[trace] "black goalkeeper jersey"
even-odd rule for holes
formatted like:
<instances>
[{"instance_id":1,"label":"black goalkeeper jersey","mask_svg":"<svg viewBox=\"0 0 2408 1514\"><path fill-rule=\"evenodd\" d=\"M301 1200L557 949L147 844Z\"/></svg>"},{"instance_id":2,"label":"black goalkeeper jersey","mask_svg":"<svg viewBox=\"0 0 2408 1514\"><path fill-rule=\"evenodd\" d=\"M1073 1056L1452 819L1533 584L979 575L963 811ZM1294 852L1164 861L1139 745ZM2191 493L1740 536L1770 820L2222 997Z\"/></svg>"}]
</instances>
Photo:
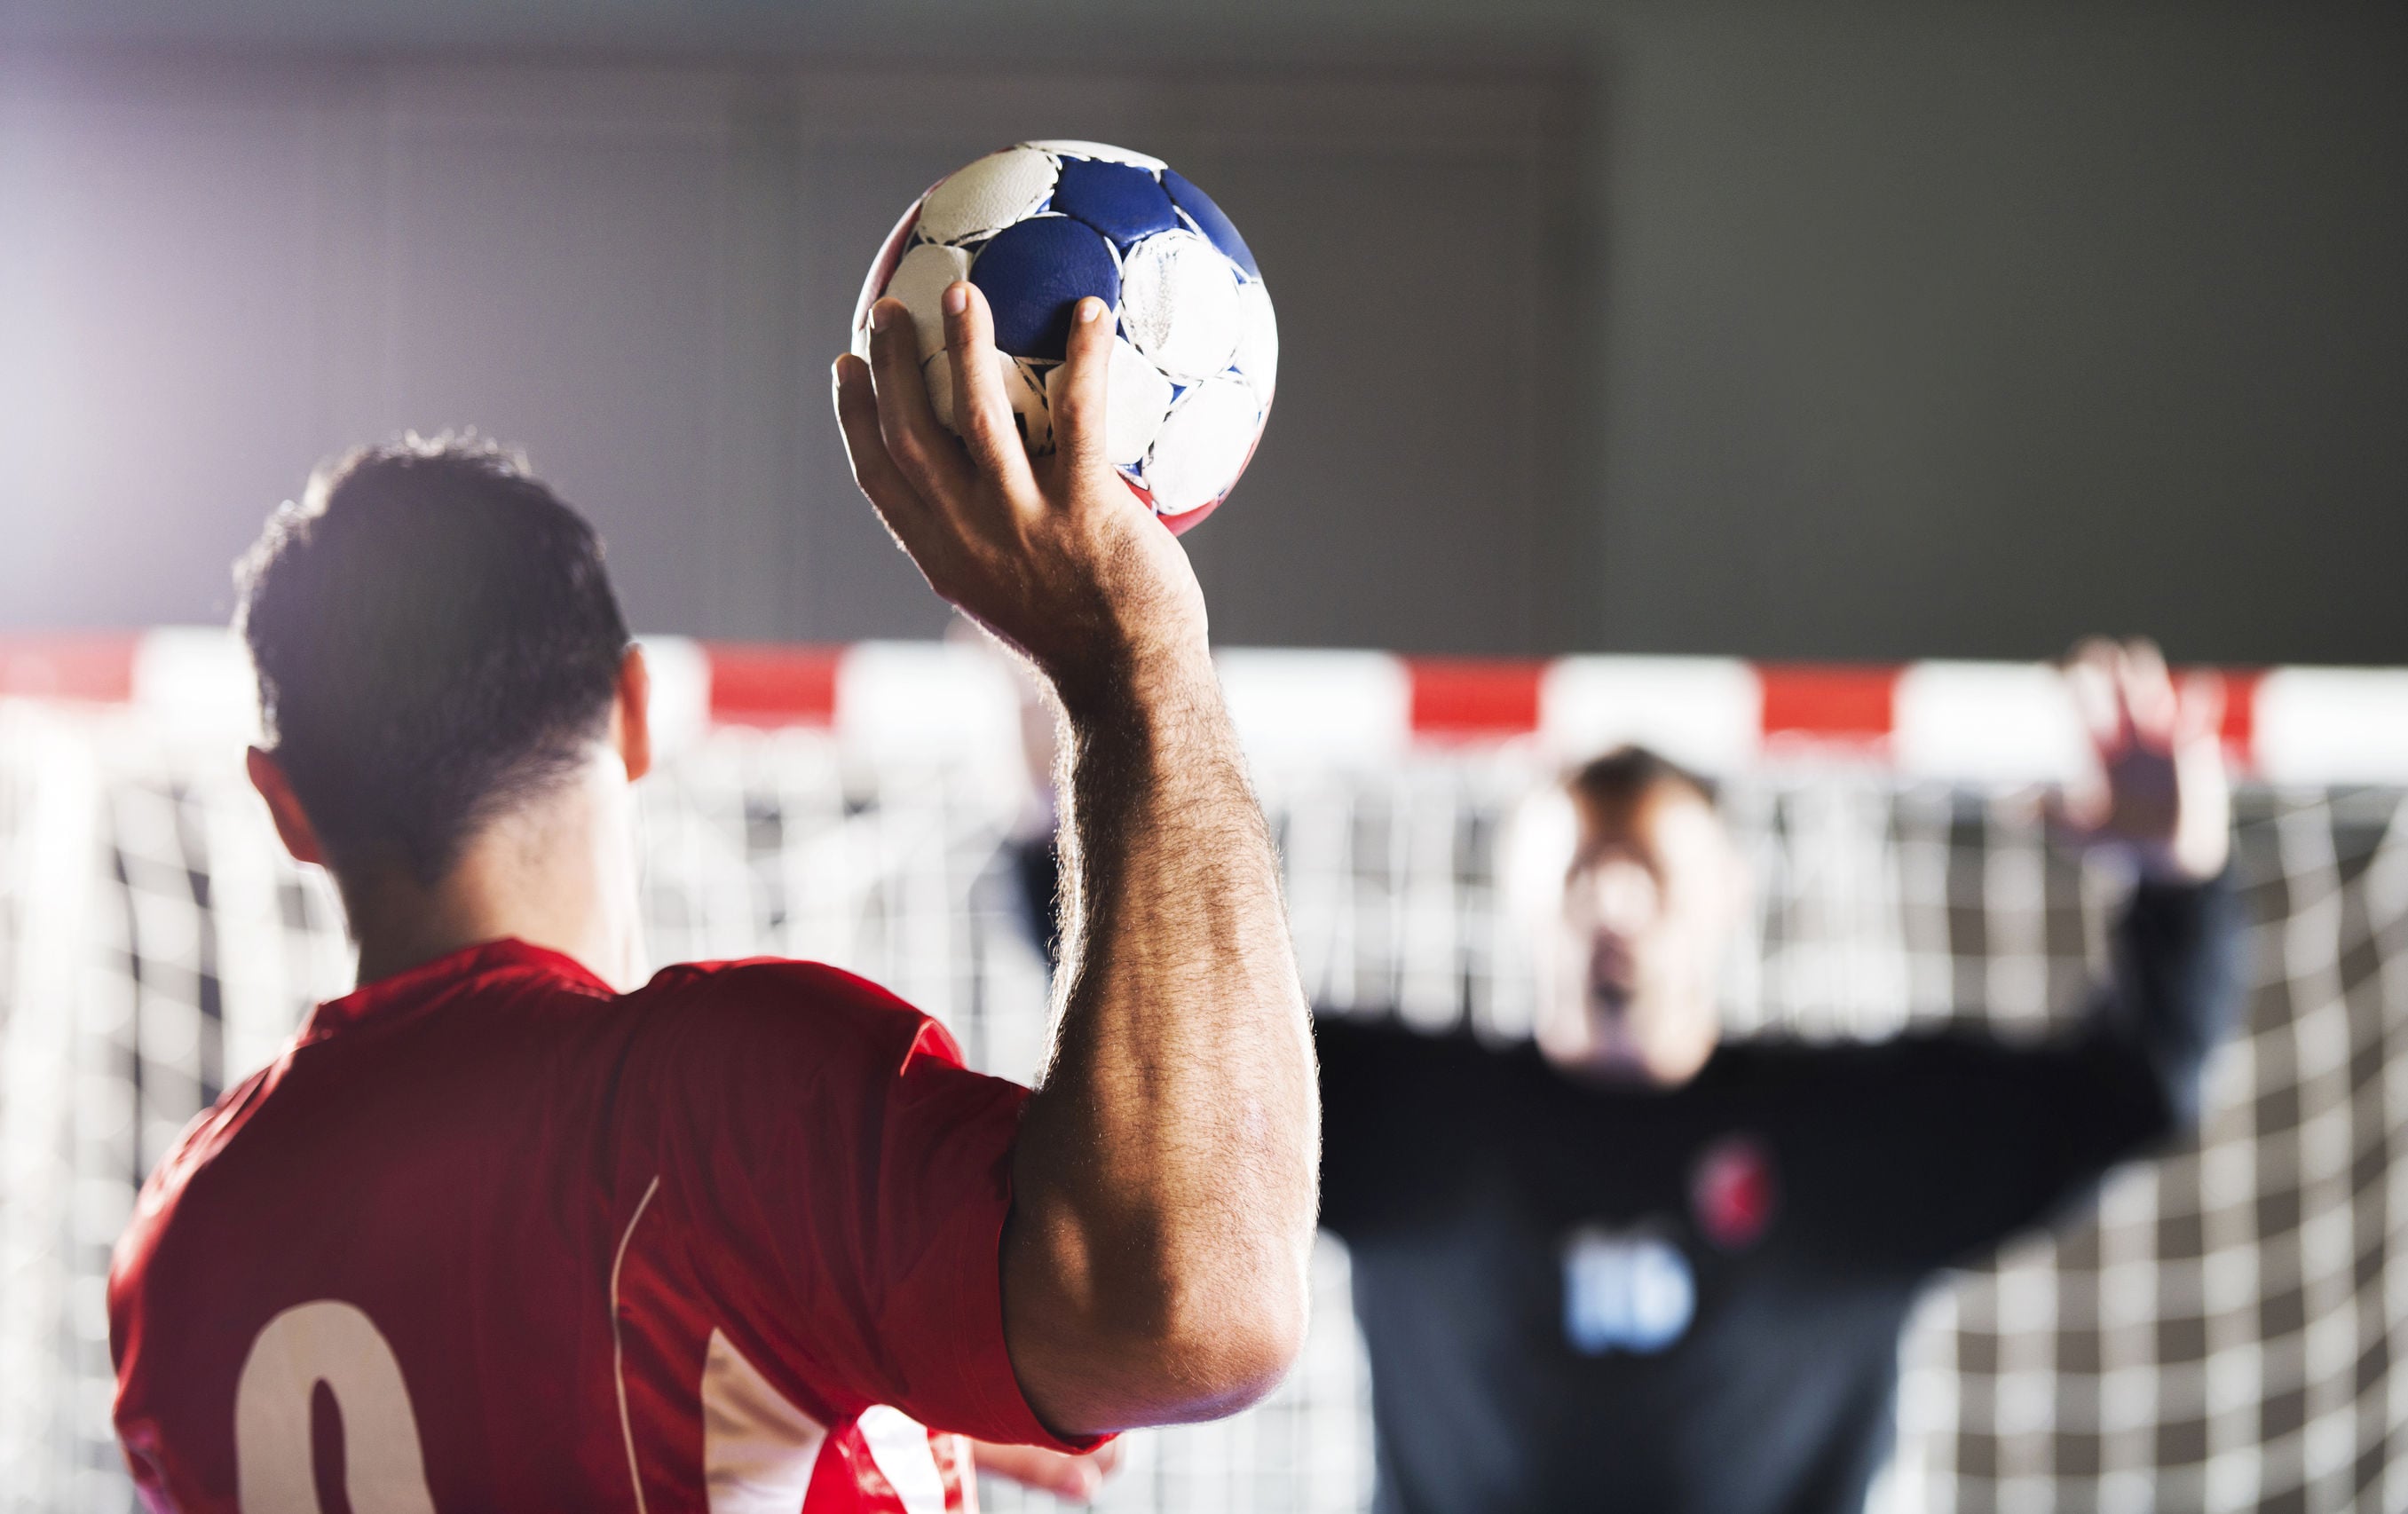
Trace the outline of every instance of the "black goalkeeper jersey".
<instances>
[{"instance_id":1,"label":"black goalkeeper jersey","mask_svg":"<svg viewBox=\"0 0 2408 1514\"><path fill-rule=\"evenodd\" d=\"M2116 973L2074 1034L2027 1046L1951 1031L1862 1046L1727 1043L1687 1086L1657 1093L1572 1082L1527 1045L1505 1049L1325 1016L1317 1024L1325 1115L1322 1223L1349 1244L1356 1308L1371 1358L1381 1514L1571 1514L1584 1510L1779 1514L1857 1510L1888 1449L1899 1337L1911 1307L1934 1272L2046 1217L2089 1189L2110 1165L2189 1121L2200 1066L2240 1000L2238 913L2229 884L2141 887L2119 926Z\"/></svg>"}]
</instances>

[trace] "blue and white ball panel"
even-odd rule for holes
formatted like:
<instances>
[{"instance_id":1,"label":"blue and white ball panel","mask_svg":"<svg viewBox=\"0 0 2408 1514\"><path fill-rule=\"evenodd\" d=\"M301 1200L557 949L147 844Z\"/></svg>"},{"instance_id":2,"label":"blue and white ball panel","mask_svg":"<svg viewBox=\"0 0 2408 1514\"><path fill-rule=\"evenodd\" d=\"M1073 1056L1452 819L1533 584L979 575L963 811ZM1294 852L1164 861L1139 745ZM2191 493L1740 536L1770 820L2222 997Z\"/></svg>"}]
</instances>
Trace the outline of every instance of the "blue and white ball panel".
<instances>
[{"instance_id":1,"label":"blue and white ball panel","mask_svg":"<svg viewBox=\"0 0 2408 1514\"><path fill-rule=\"evenodd\" d=\"M922 359L944 350L945 338L940 295L953 283L969 276L971 255L955 247L922 242L907 250L887 285L885 294L902 303L910 312Z\"/></svg>"},{"instance_id":2,"label":"blue and white ball panel","mask_svg":"<svg viewBox=\"0 0 2408 1514\"><path fill-rule=\"evenodd\" d=\"M916 235L923 239L950 245L981 240L1041 210L1053 195L1057 177L1056 161L1043 150L1018 145L973 162L935 186L924 199Z\"/></svg>"},{"instance_id":3,"label":"blue and white ball panel","mask_svg":"<svg viewBox=\"0 0 2408 1514\"><path fill-rule=\"evenodd\" d=\"M1253 254L1234 225L1211 198L1177 172L1165 166L1161 171L1162 183L1170 199L1192 220L1197 230L1242 269L1249 279L1259 280L1262 275Z\"/></svg>"},{"instance_id":4,"label":"blue and white ball panel","mask_svg":"<svg viewBox=\"0 0 2408 1514\"><path fill-rule=\"evenodd\" d=\"M1004 390L1027 450L1034 455L1052 451L1054 446L1045 379L1035 364L998 353L997 364ZM923 378L932 411L948 430L960 433L951 355L941 351L922 363Z\"/></svg>"},{"instance_id":5,"label":"blue and white ball panel","mask_svg":"<svg viewBox=\"0 0 2408 1514\"><path fill-rule=\"evenodd\" d=\"M1023 143L1018 146L1038 150L1060 157L1079 157L1134 165L1158 176L1167 170L1168 164L1158 158L1115 146L1076 139L1042 139Z\"/></svg>"},{"instance_id":6,"label":"blue and white ball panel","mask_svg":"<svg viewBox=\"0 0 2408 1514\"><path fill-rule=\"evenodd\" d=\"M1240 298L1243 310L1241 332L1232 364L1267 407L1275 391L1279 346L1276 317L1266 288L1257 280L1249 280L1240 287Z\"/></svg>"},{"instance_id":7,"label":"blue and white ball panel","mask_svg":"<svg viewBox=\"0 0 2408 1514\"><path fill-rule=\"evenodd\" d=\"M1120 305L1124 285L1115 250L1099 233L1081 221L1051 213L1038 215L1002 229L976 254L968 276L992 306L996 347L1018 356L1056 361L1065 356L1073 307L1082 296L1099 296L1109 307Z\"/></svg>"},{"instance_id":8,"label":"blue and white ball panel","mask_svg":"<svg viewBox=\"0 0 2408 1514\"><path fill-rule=\"evenodd\" d=\"M1195 382L1229 367L1243 329L1238 279L1229 260L1201 236L1182 229L1164 232L1138 242L1125 255L1122 278L1121 323L1134 348L1176 382Z\"/></svg>"},{"instance_id":9,"label":"blue and white ball panel","mask_svg":"<svg viewBox=\"0 0 2408 1514\"><path fill-rule=\"evenodd\" d=\"M1183 390L1168 411L1142 467L1142 480L1153 495L1156 511L1167 516L1179 515L1217 501L1232 484L1249 458L1261 425L1263 411L1251 388L1236 375L1222 375Z\"/></svg>"},{"instance_id":10,"label":"blue and white ball panel","mask_svg":"<svg viewBox=\"0 0 2408 1514\"><path fill-rule=\"evenodd\" d=\"M1083 221L1124 248L1138 239L1182 225L1170 198L1154 173L1138 166L1092 159L1064 158L1049 208Z\"/></svg>"}]
</instances>

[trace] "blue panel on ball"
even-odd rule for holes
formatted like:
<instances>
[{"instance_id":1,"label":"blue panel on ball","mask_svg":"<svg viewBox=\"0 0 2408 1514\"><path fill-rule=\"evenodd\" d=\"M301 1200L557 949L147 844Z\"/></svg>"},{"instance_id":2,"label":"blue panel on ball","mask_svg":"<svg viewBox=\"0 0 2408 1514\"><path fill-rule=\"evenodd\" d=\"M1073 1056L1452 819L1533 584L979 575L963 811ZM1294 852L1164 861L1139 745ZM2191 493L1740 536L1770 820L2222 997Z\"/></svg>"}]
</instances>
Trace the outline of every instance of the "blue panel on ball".
<instances>
[{"instance_id":1,"label":"blue panel on ball","mask_svg":"<svg viewBox=\"0 0 2408 1514\"><path fill-rule=\"evenodd\" d=\"M1133 165L1088 159L1065 158L1052 199L1052 209L1081 220L1125 247L1140 237L1176 227L1178 221L1169 197L1149 171Z\"/></svg>"},{"instance_id":2,"label":"blue panel on ball","mask_svg":"<svg viewBox=\"0 0 2408 1514\"><path fill-rule=\"evenodd\" d=\"M968 276L992 307L996 347L1006 354L1033 359L1060 359L1065 356L1072 309L1078 299L1092 294L1117 307L1120 296L1120 276L1111 248L1096 232L1079 221L1060 216L1039 216L1002 229L977 256Z\"/></svg>"},{"instance_id":3,"label":"blue panel on ball","mask_svg":"<svg viewBox=\"0 0 2408 1514\"><path fill-rule=\"evenodd\" d=\"M1165 169L1162 181L1171 200L1188 214L1207 238L1241 267L1250 278L1260 279L1258 264L1234 225L1208 195L1174 170Z\"/></svg>"}]
</instances>

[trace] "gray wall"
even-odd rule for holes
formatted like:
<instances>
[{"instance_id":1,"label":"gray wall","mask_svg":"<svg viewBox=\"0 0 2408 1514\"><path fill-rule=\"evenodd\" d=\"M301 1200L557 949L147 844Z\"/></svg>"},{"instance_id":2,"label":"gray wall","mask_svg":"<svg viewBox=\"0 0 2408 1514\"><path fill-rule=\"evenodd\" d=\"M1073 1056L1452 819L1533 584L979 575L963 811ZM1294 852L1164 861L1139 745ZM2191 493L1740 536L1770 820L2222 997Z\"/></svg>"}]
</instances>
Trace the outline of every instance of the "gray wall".
<instances>
[{"instance_id":1,"label":"gray wall","mask_svg":"<svg viewBox=\"0 0 2408 1514\"><path fill-rule=\"evenodd\" d=\"M1568 165L1581 87L1560 72L1348 79L1154 73L1098 89L1061 75L720 63L474 62L416 58L89 59L26 61L7 75L0 196L22 210L7 285L16 340L0 364L21 403L0 474L44 537L0 562L0 603L20 625L222 616L229 562L311 461L359 438L470 426L514 443L601 528L638 625L722 637L820 640L936 634L945 618L851 485L825 395L865 266L914 191L983 150L1030 134L1134 142L1168 155L1242 218L1282 308L1285 353L1276 422L1236 506L1192 539L1225 638L1257 643L1340 640L1505 652L1564 640L1570 578L1557 545L1583 516L1564 471L1574 351L1558 339L1573 267L1564 250L1579 179Z\"/></svg>"},{"instance_id":2,"label":"gray wall","mask_svg":"<svg viewBox=\"0 0 2408 1514\"><path fill-rule=\"evenodd\" d=\"M827 320L882 204L1016 124L1047 91L1194 165L1264 245L1288 339L1281 407L1254 475L1195 542L1225 639L1509 651L1581 647L1805 657L2034 656L2088 627L2156 629L2182 657L2408 663L2408 624L2392 590L2408 537L2408 21L2398 7L1856 7L1237 4L1144 14L1113 5L823 6L803 16L737 4L312 6L269 0L208 19L151 0L18 6L0 112L0 320L1 526L0 619L19 624L206 618L222 608L222 562L316 455L390 425L480 420L518 436L605 521L635 614L653 629L830 639L934 623L834 476L822 395ZM1352 293L1331 199L1416 161L1369 145L1383 132L1442 158L1446 120L1395 103L1434 84L1480 123L1455 185L1503 186L1472 215L1433 212L1420 264L1379 238ZM492 95L488 59L535 60L555 85ZM1337 75L1370 105L1312 123L1313 80ZM1274 131L1211 102L1230 77L1252 79ZM856 95L765 85L792 61L811 79L871 81ZM511 220L550 229L533 250L460 230ZM1046 81L1067 48L1102 62L1075 93ZM934 104L896 104L924 62ZM751 300L796 268L791 303ZM1353 123L1351 149L1300 147Z\"/></svg>"},{"instance_id":3,"label":"gray wall","mask_svg":"<svg viewBox=\"0 0 2408 1514\"><path fill-rule=\"evenodd\" d=\"M2408 9L2226 11L2038 6L1701 14L1647 30L1609 75L1613 140L1604 198L1611 217L1598 638L1618 645L1771 650L1800 656L2038 655L2085 628L2155 628L2179 655L2230 660L2408 661Z\"/></svg>"}]
</instances>

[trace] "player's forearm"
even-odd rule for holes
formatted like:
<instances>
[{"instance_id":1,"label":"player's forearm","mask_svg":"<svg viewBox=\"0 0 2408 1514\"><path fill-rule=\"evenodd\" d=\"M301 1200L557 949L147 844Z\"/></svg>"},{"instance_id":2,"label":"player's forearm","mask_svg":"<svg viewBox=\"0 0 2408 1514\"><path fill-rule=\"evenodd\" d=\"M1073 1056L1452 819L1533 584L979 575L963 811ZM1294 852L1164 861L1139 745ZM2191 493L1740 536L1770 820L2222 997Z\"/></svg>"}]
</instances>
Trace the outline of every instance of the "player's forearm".
<instances>
[{"instance_id":1,"label":"player's forearm","mask_svg":"<svg viewBox=\"0 0 2408 1514\"><path fill-rule=\"evenodd\" d=\"M2237 1021L2244 994L2242 914L2229 875L2202 884L2157 881L2141 884L2117 930L2114 989L2103 1007L2109 1031L2145 1059L2175 1122L2188 1124L2196 1116L2200 1082L2206 1059Z\"/></svg>"},{"instance_id":2,"label":"player's forearm","mask_svg":"<svg viewBox=\"0 0 2408 1514\"><path fill-rule=\"evenodd\" d=\"M1006 1252L1007 1323L1024 1385L1049 1423L1073 1434L1224 1413L1267 1390L1285 1369L1302 1335L1318 1124L1309 1032L1270 848L1208 663L1199 650L1156 660L1115 687L1068 691L1064 994L1054 1060L1025 1114L1015 1168L1015 1209Z\"/></svg>"}]
</instances>

